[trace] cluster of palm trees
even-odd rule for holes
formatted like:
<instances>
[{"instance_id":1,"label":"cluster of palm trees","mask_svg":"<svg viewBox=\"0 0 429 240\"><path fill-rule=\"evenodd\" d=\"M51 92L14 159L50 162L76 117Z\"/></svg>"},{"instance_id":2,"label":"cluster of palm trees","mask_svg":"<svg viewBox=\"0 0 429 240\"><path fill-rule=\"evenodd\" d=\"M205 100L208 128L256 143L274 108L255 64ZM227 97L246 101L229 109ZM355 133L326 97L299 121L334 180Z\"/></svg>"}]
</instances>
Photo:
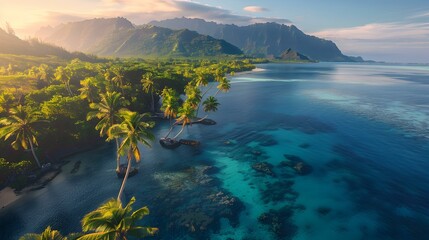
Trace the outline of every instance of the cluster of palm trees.
<instances>
[{"instance_id":1,"label":"cluster of palm trees","mask_svg":"<svg viewBox=\"0 0 429 240\"><path fill-rule=\"evenodd\" d=\"M131 86L137 86L135 82L130 82L125 77L125 69L120 65L110 64L96 64L92 65L77 61L73 61L68 66L45 70L46 66L41 67L41 70L35 69L33 75L44 79L48 79L47 75L52 75L51 80L61 82L61 88L63 93L55 92L52 98L69 95L69 98L77 98L85 107L89 106L81 99L88 100L91 111L87 114L84 112L88 121L98 119L94 129L99 131L101 137L105 137L109 141L114 140L116 144L116 171L125 173L117 198L106 203L96 210L87 215L82 221L83 231L91 233L84 235L80 234L64 237L57 231L47 228L44 233L25 239L75 239L78 235L80 240L93 239L124 239L128 236L142 236L151 235L156 232L155 228L139 228L133 223L149 213L146 207L131 213L131 205L135 202L134 198L126 206L122 207L122 197L133 161L138 162L142 159L139 143L150 147L150 143L155 138L149 130L154 126L153 122L148 121L149 115L128 110L131 101L131 109L140 109L138 98L138 92L141 88L136 91ZM179 81L188 82L184 90L184 94L182 98L179 92L168 86L170 83L157 81L161 79L175 79L174 74L171 70L155 75L156 71L145 71L140 82L144 92L150 95L151 102L150 109L154 114L156 110L155 95L160 94L162 101L161 109L164 113L164 117L170 119L170 128L164 139L168 139L176 126L181 125L180 130L171 138L175 141L182 134L186 126L196 122L201 122L207 119L209 112L217 111L219 104L216 97L219 92L227 92L231 86L229 80L224 76L228 68L227 64L215 66L208 62L201 64L197 67L183 68L185 73L177 73L184 77ZM16 102L11 94L0 94L0 114L7 113L4 118L0 119L0 137L6 140L13 139L11 144L15 149L19 147L30 150L37 165L42 167L36 153L38 142L36 136L38 124L47 123L40 111L36 111L48 100L39 99L41 106L23 106L15 103L12 107L10 102ZM217 82L217 91L212 95L207 97L214 84L208 85L212 81ZM81 79L80 84L80 100L76 93L77 79ZM121 156L126 156L127 161L125 169L121 163ZM197 116L201 107L207 114L201 118ZM161 85L166 86L160 92ZM53 120L49 118L52 126Z\"/></svg>"},{"instance_id":2,"label":"cluster of palm trees","mask_svg":"<svg viewBox=\"0 0 429 240\"><path fill-rule=\"evenodd\" d=\"M115 140L117 149L116 164L116 172L119 173L121 168L120 157L122 155L127 155L127 165L124 178L117 199L120 202L130 171L133 157L137 163L141 161L141 156L138 144L142 143L150 148L150 143L154 138L153 134L148 130L154 126L154 122L147 122L144 120L150 116L147 114L140 114L136 112L133 112L125 108L128 103L120 93L116 92L108 92L105 94L101 94L101 101L98 103L91 103L89 107L95 111L88 112L87 119L90 120L95 118L100 119L95 128L100 131L100 136L107 136L107 140Z\"/></svg>"},{"instance_id":3,"label":"cluster of palm trees","mask_svg":"<svg viewBox=\"0 0 429 240\"><path fill-rule=\"evenodd\" d=\"M164 117L170 119L170 128L165 137L160 140L172 141L176 141L177 137L182 134L186 126L194 123L198 123L207 119L209 112L213 112L217 111L219 104L215 96L221 91L228 92L231 86L230 82L225 76L225 71L221 69L216 69L214 75L208 68L199 68L194 70L194 79L188 82L184 89L185 99L181 105L180 102L181 99L173 89L168 88L164 88L161 94L162 100L162 104L161 108L164 112ZM208 84L213 75L216 82L218 82L217 86L217 90L214 95L204 98L213 86L207 87ZM174 126L181 124L181 128L177 134L173 138L169 138ZM198 117L199 110L202 105L205 113L207 113L202 119ZM174 123L171 122L172 119L176 119ZM206 88L204 92L201 91L205 87Z\"/></svg>"}]
</instances>

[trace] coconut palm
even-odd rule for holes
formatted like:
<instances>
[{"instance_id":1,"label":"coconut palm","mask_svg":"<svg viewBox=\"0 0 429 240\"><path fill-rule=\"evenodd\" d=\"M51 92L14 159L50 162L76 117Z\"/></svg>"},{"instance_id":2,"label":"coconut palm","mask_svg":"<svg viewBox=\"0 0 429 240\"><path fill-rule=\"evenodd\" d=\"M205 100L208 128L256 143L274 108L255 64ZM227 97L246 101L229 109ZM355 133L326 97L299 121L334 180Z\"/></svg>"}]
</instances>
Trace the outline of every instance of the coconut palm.
<instances>
[{"instance_id":1,"label":"coconut palm","mask_svg":"<svg viewBox=\"0 0 429 240\"><path fill-rule=\"evenodd\" d=\"M117 139L121 137L122 141L118 150L119 154L123 155L126 154L127 156L127 167L125 175L118 195L117 200L120 201L131 167L131 161L133 157L137 163L141 161L141 155L138 146L139 143L142 143L150 148L150 141L154 140L154 136L148 129L154 126L154 122L144 122L143 118L148 116L148 114L140 114L127 110L121 110L120 112L123 122L119 124L115 124L109 128L108 133L109 139Z\"/></svg>"},{"instance_id":2,"label":"coconut palm","mask_svg":"<svg viewBox=\"0 0 429 240\"><path fill-rule=\"evenodd\" d=\"M59 66L56 70L56 71L54 75L55 79L61 82L65 85L66 89L70 96L73 96L72 89L71 91L70 83L72 75L72 71L71 69L67 67L65 68L61 66Z\"/></svg>"},{"instance_id":3,"label":"coconut palm","mask_svg":"<svg viewBox=\"0 0 429 240\"><path fill-rule=\"evenodd\" d=\"M143 85L143 89L145 93L150 93L151 95L151 111L152 113L155 112L154 94L155 90L155 84L153 80L153 74L150 72L148 72L142 76L142 80L141 81Z\"/></svg>"},{"instance_id":4,"label":"coconut palm","mask_svg":"<svg viewBox=\"0 0 429 240\"><path fill-rule=\"evenodd\" d=\"M119 200L112 199L100 206L100 207L84 216L82 220L82 228L84 232L93 231L93 232L80 237L79 240L94 240L98 239L109 240L127 240L130 236L138 239L153 235L158 231L158 228L137 226L138 222L145 216L149 214L149 210L147 207L143 207L133 212L132 210L132 206L135 202L135 198L134 196L124 208Z\"/></svg>"},{"instance_id":5,"label":"coconut palm","mask_svg":"<svg viewBox=\"0 0 429 240\"><path fill-rule=\"evenodd\" d=\"M192 123L192 120L195 116L195 110L194 104L188 101L190 99L187 99L179 109L178 114L179 118L176 121L176 123L181 123L182 125L181 129L176 135L173 139L176 139L183 131L186 125Z\"/></svg>"},{"instance_id":6,"label":"coconut palm","mask_svg":"<svg viewBox=\"0 0 429 240\"><path fill-rule=\"evenodd\" d=\"M230 82L226 77L222 77L224 78L221 78L217 87L218 90L217 91L214 96L216 96L220 91L227 92L230 90L231 86Z\"/></svg>"},{"instance_id":7,"label":"coconut palm","mask_svg":"<svg viewBox=\"0 0 429 240\"><path fill-rule=\"evenodd\" d=\"M185 93L187 97L187 100L186 100L193 108L197 109L200 103L202 98L201 91L198 87L194 85L194 82L190 81L185 87Z\"/></svg>"},{"instance_id":8,"label":"coconut palm","mask_svg":"<svg viewBox=\"0 0 429 240\"><path fill-rule=\"evenodd\" d=\"M11 144L14 149L18 149L20 145L25 149L30 148L33 156L39 168L41 167L39 160L35 152L34 146L38 145L36 137L36 132L34 128L36 124L44 121L40 119L40 112L33 109L27 108L21 105L16 106L18 107L12 108L9 110L10 116L0 120L0 125L4 125L4 127L0 128L0 138L4 138L6 140L13 136L16 136L14 141Z\"/></svg>"},{"instance_id":9,"label":"coconut palm","mask_svg":"<svg viewBox=\"0 0 429 240\"><path fill-rule=\"evenodd\" d=\"M219 105L220 105L216 98L212 96L209 96L203 103L204 111L207 112L213 112L217 111ZM203 118L204 119L208 117L208 114Z\"/></svg>"},{"instance_id":10,"label":"coconut palm","mask_svg":"<svg viewBox=\"0 0 429 240\"><path fill-rule=\"evenodd\" d=\"M50 226L49 226L40 234L30 233L23 236L18 239L21 240L75 240L79 238L82 234L74 233L75 234L70 234L66 237L63 237L60 232L56 230L52 230Z\"/></svg>"},{"instance_id":11,"label":"coconut palm","mask_svg":"<svg viewBox=\"0 0 429 240\"><path fill-rule=\"evenodd\" d=\"M92 77L89 77L81 81L80 82L82 88L79 89L81 98L84 99L86 99L91 103L95 101L98 94L97 82L96 78Z\"/></svg>"},{"instance_id":12,"label":"coconut palm","mask_svg":"<svg viewBox=\"0 0 429 240\"><path fill-rule=\"evenodd\" d=\"M0 113L4 112L6 113L10 112L9 111L12 107L17 101L14 95L9 91L5 91L0 94Z\"/></svg>"},{"instance_id":13,"label":"coconut palm","mask_svg":"<svg viewBox=\"0 0 429 240\"><path fill-rule=\"evenodd\" d=\"M175 90L171 88L164 88L161 95L162 97L162 104L161 108L164 112L164 117L166 117L170 119L170 125L171 125L169 131L165 137L166 138L168 137L172 130L175 124L171 124L171 120L177 116L179 103L179 97Z\"/></svg>"},{"instance_id":14,"label":"coconut palm","mask_svg":"<svg viewBox=\"0 0 429 240\"><path fill-rule=\"evenodd\" d=\"M91 103L90 106L91 109L96 110L88 113L87 120L90 120L96 118L101 119L98 123L95 128L100 131L100 136L105 136L109 128L120 121L119 111L130 103L121 96L121 93L115 92L108 92L105 94L101 94L101 101L98 103ZM119 172L120 168L120 156L117 152L117 160L116 158L117 164L116 171ZM119 140L115 138L117 149L119 149Z\"/></svg>"},{"instance_id":15,"label":"coconut palm","mask_svg":"<svg viewBox=\"0 0 429 240\"><path fill-rule=\"evenodd\" d=\"M123 73L123 69L120 67L113 67L112 66L111 71L113 74L113 76L111 80L121 89L122 94L124 94L123 84L124 82L125 77Z\"/></svg>"}]
</instances>

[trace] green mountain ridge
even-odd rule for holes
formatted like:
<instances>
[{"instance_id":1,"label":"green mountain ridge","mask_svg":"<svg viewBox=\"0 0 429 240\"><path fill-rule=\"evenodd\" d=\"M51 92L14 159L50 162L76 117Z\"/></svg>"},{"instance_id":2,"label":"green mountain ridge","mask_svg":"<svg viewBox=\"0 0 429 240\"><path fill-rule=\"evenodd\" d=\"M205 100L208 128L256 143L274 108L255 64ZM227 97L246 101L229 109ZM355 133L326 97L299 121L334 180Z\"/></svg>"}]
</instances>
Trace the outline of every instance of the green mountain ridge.
<instances>
[{"instance_id":1,"label":"green mountain ridge","mask_svg":"<svg viewBox=\"0 0 429 240\"><path fill-rule=\"evenodd\" d=\"M175 56L194 57L224 55L232 55L243 54L240 49L225 41L216 39L212 37L200 34L194 31L186 30L173 30L149 25L135 26L125 18L111 18L109 19L94 19L71 23L61 25L48 31L45 28L43 35L39 35L43 40L63 47L69 50L79 51L104 56L127 57L158 56Z\"/></svg>"},{"instance_id":2,"label":"green mountain ridge","mask_svg":"<svg viewBox=\"0 0 429 240\"><path fill-rule=\"evenodd\" d=\"M292 61L311 61L311 59L304 55L289 48L285 51L279 56L279 59L283 60Z\"/></svg>"},{"instance_id":3,"label":"green mountain ridge","mask_svg":"<svg viewBox=\"0 0 429 240\"><path fill-rule=\"evenodd\" d=\"M54 56L64 60L68 60L76 58L86 61L92 61L96 60L96 57L86 55L80 52L69 52L63 48L42 42L37 39L22 40L13 34L8 33L4 30L0 28L0 54L18 55L22 55L38 57L50 57Z\"/></svg>"},{"instance_id":4,"label":"green mountain ridge","mask_svg":"<svg viewBox=\"0 0 429 240\"><path fill-rule=\"evenodd\" d=\"M246 26L240 26L228 24L220 24L213 22L208 22L202 19L178 18L159 21L153 21L148 24L173 29L187 29L195 31L199 33L211 36L215 38L222 39L240 48L246 54L261 57L272 57L281 55L286 50L290 48L295 50L314 60L323 61L340 61L358 62L364 60L359 57L350 57L343 54L338 48L334 42L305 34L294 25L289 26L276 23L259 23Z\"/></svg>"}]
</instances>

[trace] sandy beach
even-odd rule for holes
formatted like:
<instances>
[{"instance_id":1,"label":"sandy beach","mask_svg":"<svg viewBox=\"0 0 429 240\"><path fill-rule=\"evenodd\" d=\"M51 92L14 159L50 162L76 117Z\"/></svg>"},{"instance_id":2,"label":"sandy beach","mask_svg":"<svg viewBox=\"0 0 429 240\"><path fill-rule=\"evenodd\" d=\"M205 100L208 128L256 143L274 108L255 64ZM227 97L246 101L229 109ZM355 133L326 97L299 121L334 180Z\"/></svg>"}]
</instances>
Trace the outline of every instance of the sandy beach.
<instances>
[{"instance_id":1,"label":"sandy beach","mask_svg":"<svg viewBox=\"0 0 429 240\"><path fill-rule=\"evenodd\" d=\"M8 205L12 203L21 197L21 195L17 195L12 188L8 187L4 188L5 189L0 190L0 206L1 208L5 208Z\"/></svg>"}]
</instances>

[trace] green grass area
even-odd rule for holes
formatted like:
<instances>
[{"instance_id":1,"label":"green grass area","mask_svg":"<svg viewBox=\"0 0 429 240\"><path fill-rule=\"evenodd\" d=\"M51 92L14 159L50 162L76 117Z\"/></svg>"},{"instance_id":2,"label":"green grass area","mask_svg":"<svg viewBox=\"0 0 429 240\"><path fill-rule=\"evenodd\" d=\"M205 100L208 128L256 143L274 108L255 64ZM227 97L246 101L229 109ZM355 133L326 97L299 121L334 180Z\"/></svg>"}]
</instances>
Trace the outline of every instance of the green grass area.
<instances>
[{"instance_id":1,"label":"green grass area","mask_svg":"<svg viewBox=\"0 0 429 240\"><path fill-rule=\"evenodd\" d=\"M69 61L70 60L63 59L56 56L42 56L44 57L38 56L19 55L9 54L0 54L0 66L6 67L10 64L16 67L16 70L21 71L32 67L33 66L37 66L41 64L47 64L53 66L66 65Z\"/></svg>"},{"instance_id":2,"label":"green grass area","mask_svg":"<svg viewBox=\"0 0 429 240\"><path fill-rule=\"evenodd\" d=\"M0 90L10 89L15 90L17 90L23 93L27 93L31 91L36 89L36 82L33 80L27 79L29 78L25 75L19 74L20 75L15 75L1 76L0 74Z\"/></svg>"}]
</instances>

